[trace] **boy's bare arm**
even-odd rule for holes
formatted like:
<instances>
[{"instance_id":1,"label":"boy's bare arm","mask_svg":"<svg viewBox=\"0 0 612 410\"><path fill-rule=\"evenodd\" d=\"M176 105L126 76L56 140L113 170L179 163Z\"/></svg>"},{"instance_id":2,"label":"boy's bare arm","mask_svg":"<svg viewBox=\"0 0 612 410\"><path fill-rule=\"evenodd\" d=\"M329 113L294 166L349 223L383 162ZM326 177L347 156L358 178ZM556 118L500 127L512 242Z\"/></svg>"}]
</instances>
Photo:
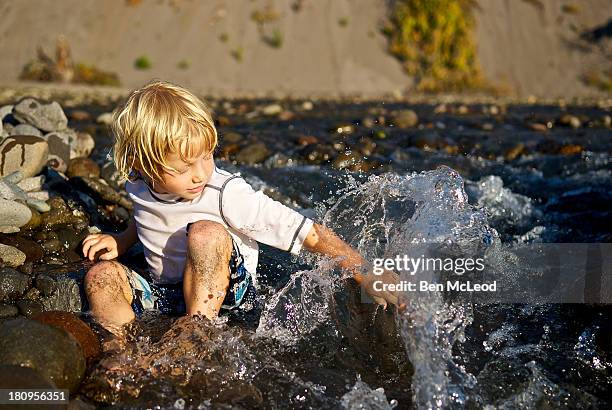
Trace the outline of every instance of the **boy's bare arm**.
<instances>
[{"instance_id":1,"label":"boy's bare arm","mask_svg":"<svg viewBox=\"0 0 612 410\"><path fill-rule=\"evenodd\" d=\"M133 215L129 220L127 229L122 232L118 234L112 235L116 238L118 250L118 254L120 255L126 252L129 248L135 244L138 240L136 225Z\"/></svg>"},{"instance_id":2,"label":"boy's bare arm","mask_svg":"<svg viewBox=\"0 0 612 410\"><path fill-rule=\"evenodd\" d=\"M382 281L386 283L397 283L399 279L398 275L393 272L386 271L383 275L373 275L369 267L369 263L353 248L336 235L333 231L319 224L314 224L304 241L303 245L307 250L333 257L338 257L340 267L350 272L357 283L362 285L370 296L378 303L384 305L388 302L393 304L397 304L398 298L397 292L379 291L380 286L374 286L374 281ZM367 271L367 275L362 274Z\"/></svg>"}]
</instances>

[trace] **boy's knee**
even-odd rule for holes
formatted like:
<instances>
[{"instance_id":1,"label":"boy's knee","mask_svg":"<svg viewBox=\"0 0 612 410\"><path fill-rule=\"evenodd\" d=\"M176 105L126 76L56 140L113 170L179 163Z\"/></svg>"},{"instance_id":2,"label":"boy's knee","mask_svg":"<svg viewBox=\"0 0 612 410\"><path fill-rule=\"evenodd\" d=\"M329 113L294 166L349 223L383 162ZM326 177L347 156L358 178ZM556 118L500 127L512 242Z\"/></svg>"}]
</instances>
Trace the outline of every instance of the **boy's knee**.
<instances>
[{"instance_id":1,"label":"boy's knee","mask_svg":"<svg viewBox=\"0 0 612 410\"><path fill-rule=\"evenodd\" d=\"M190 247L195 245L199 248L203 247L214 248L221 248L232 251L232 240L230 235L226 228L218 222L204 220L203 220L188 224L188 240Z\"/></svg>"},{"instance_id":2,"label":"boy's knee","mask_svg":"<svg viewBox=\"0 0 612 410\"><path fill-rule=\"evenodd\" d=\"M90 268L84 278L85 289L88 291L99 286L107 286L112 283L116 283L120 284L124 281L121 275L121 266L117 263L113 261L100 261Z\"/></svg>"}]
</instances>

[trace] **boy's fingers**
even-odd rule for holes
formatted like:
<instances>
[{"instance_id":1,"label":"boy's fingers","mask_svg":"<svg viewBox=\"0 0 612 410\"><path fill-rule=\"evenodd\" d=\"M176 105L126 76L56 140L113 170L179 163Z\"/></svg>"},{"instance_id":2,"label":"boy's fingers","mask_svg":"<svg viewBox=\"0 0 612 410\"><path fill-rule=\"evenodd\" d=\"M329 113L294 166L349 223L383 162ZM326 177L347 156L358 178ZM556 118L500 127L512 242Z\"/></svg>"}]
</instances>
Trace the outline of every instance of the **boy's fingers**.
<instances>
[{"instance_id":1,"label":"boy's fingers","mask_svg":"<svg viewBox=\"0 0 612 410\"><path fill-rule=\"evenodd\" d=\"M94 246L99 243L100 243L101 239L99 238L93 238L89 240L86 239L83 243L83 247L82 245L84 255L87 255L87 251L93 246Z\"/></svg>"},{"instance_id":2,"label":"boy's fingers","mask_svg":"<svg viewBox=\"0 0 612 410\"><path fill-rule=\"evenodd\" d=\"M113 259L117 257L117 253L113 250L113 251L108 252L100 256L99 259L104 260L109 260Z\"/></svg>"}]
</instances>

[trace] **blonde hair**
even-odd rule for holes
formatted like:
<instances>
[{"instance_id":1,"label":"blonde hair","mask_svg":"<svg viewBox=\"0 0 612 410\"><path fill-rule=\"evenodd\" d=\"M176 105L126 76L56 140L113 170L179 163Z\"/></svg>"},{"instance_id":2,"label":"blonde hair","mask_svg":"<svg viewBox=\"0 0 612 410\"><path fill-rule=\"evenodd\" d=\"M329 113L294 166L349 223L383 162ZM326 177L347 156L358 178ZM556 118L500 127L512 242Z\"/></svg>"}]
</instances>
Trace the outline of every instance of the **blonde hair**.
<instances>
[{"instance_id":1,"label":"blonde hair","mask_svg":"<svg viewBox=\"0 0 612 410\"><path fill-rule=\"evenodd\" d=\"M115 164L122 178L133 181L135 166L148 180L163 182L163 170L178 171L167 164L167 154L177 153L184 161L207 152L211 153L217 145L217 132L208 107L197 97L182 87L163 81L155 80L132 92L124 104L113 112L111 128L115 138L113 153Z\"/></svg>"}]
</instances>

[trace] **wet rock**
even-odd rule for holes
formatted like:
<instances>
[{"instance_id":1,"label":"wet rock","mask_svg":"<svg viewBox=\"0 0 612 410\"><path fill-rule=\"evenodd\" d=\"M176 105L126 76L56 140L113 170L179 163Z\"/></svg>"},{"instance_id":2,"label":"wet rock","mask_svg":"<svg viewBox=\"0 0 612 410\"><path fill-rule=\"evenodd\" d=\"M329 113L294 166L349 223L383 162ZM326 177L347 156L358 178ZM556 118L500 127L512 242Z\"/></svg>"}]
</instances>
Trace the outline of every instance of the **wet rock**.
<instances>
[{"instance_id":1,"label":"wet rock","mask_svg":"<svg viewBox=\"0 0 612 410\"><path fill-rule=\"evenodd\" d=\"M3 323L0 327L0 364L24 366L34 369L50 380L59 388L66 388L73 392L76 390L85 371L85 360L82 349L74 338L64 331L32 320L17 318Z\"/></svg>"},{"instance_id":2,"label":"wet rock","mask_svg":"<svg viewBox=\"0 0 612 410\"><path fill-rule=\"evenodd\" d=\"M403 128L410 128L415 127L418 123L418 115L412 110L402 110L398 112L393 116L392 122L396 127Z\"/></svg>"},{"instance_id":3,"label":"wet rock","mask_svg":"<svg viewBox=\"0 0 612 410\"><path fill-rule=\"evenodd\" d=\"M314 104L310 101L304 101L301 106L304 111L310 111L314 108Z\"/></svg>"},{"instance_id":4,"label":"wet rock","mask_svg":"<svg viewBox=\"0 0 612 410\"><path fill-rule=\"evenodd\" d=\"M264 163L264 166L268 168L281 168L286 166L292 162L292 160L288 157L282 153L276 153L269 157L268 157Z\"/></svg>"},{"instance_id":5,"label":"wet rock","mask_svg":"<svg viewBox=\"0 0 612 410\"><path fill-rule=\"evenodd\" d=\"M285 110L278 114L278 119L281 121L289 121L295 118L295 114L291 111Z\"/></svg>"},{"instance_id":6,"label":"wet rock","mask_svg":"<svg viewBox=\"0 0 612 410\"><path fill-rule=\"evenodd\" d=\"M27 124L20 124L14 127L8 132L9 136L18 135L29 135L33 136L42 137L43 135L41 131L31 125Z\"/></svg>"},{"instance_id":7,"label":"wet rock","mask_svg":"<svg viewBox=\"0 0 612 410\"><path fill-rule=\"evenodd\" d=\"M312 144L302 148L299 152L300 157L304 158L308 163L315 164L320 164L334 159L337 155L336 151L332 147L328 145L320 144Z\"/></svg>"},{"instance_id":8,"label":"wet rock","mask_svg":"<svg viewBox=\"0 0 612 410\"><path fill-rule=\"evenodd\" d=\"M612 116L608 115L605 115L601 117L601 123L603 127L608 128L612 127Z\"/></svg>"},{"instance_id":9,"label":"wet rock","mask_svg":"<svg viewBox=\"0 0 612 410\"><path fill-rule=\"evenodd\" d=\"M358 145L359 150L363 155L367 156L371 156L378 145L375 142L370 139L366 137L363 137L359 140Z\"/></svg>"},{"instance_id":10,"label":"wet rock","mask_svg":"<svg viewBox=\"0 0 612 410\"><path fill-rule=\"evenodd\" d=\"M549 129L547 125L548 124L536 123L530 123L529 125L528 123L528 128L534 131L541 132L547 132Z\"/></svg>"},{"instance_id":11,"label":"wet rock","mask_svg":"<svg viewBox=\"0 0 612 410\"><path fill-rule=\"evenodd\" d=\"M68 121L59 103L54 101L48 104L44 104L33 98L23 98L13 109L13 116L20 122L30 124L43 131L53 131L66 129Z\"/></svg>"},{"instance_id":12,"label":"wet rock","mask_svg":"<svg viewBox=\"0 0 612 410\"><path fill-rule=\"evenodd\" d=\"M24 367L17 365L0 365L0 389L9 389L13 390L20 389L57 389L57 386L53 383L45 376L35 370L28 367ZM66 406L63 404L20 404L12 407L15 409L22 410L65 410ZM5 406L0 406L1 409Z\"/></svg>"},{"instance_id":13,"label":"wet rock","mask_svg":"<svg viewBox=\"0 0 612 410\"><path fill-rule=\"evenodd\" d=\"M95 147L95 141L90 133L84 132L77 132L74 139L71 141L70 150L70 157L71 159L79 157L88 157L93 151Z\"/></svg>"},{"instance_id":14,"label":"wet rock","mask_svg":"<svg viewBox=\"0 0 612 410\"><path fill-rule=\"evenodd\" d=\"M224 160L229 161L231 157L235 154L240 151L240 147L239 144L233 143L231 144L224 144L220 152L219 157L219 158Z\"/></svg>"},{"instance_id":15,"label":"wet rock","mask_svg":"<svg viewBox=\"0 0 612 410\"><path fill-rule=\"evenodd\" d=\"M66 173L68 177L83 177L96 178L100 177L100 168L96 162L88 158L84 157L79 157L71 160Z\"/></svg>"},{"instance_id":16,"label":"wet rock","mask_svg":"<svg viewBox=\"0 0 612 410\"><path fill-rule=\"evenodd\" d=\"M573 115L567 114L565 114L559 118L559 122L561 125L570 127L575 129L580 128L582 124L579 118Z\"/></svg>"},{"instance_id":17,"label":"wet rock","mask_svg":"<svg viewBox=\"0 0 612 410\"><path fill-rule=\"evenodd\" d=\"M0 145L0 178L16 171L22 171L25 178L31 177L37 175L42 169L47 161L49 150L48 143L43 138L32 136L12 136L4 139Z\"/></svg>"},{"instance_id":18,"label":"wet rock","mask_svg":"<svg viewBox=\"0 0 612 410\"><path fill-rule=\"evenodd\" d=\"M45 253L50 253L59 252L63 250L63 248L61 242L57 237L55 234L55 237L50 237L45 240L42 244L43 249L44 247Z\"/></svg>"},{"instance_id":19,"label":"wet rock","mask_svg":"<svg viewBox=\"0 0 612 410\"><path fill-rule=\"evenodd\" d=\"M16 305L18 307L20 314L24 316L29 317L42 313L44 310L43 306L41 302L37 300L28 300L24 299L17 302Z\"/></svg>"},{"instance_id":20,"label":"wet rock","mask_svg":"<svg viewBox=\"0 0 612 410\"><path fill-rule=\"evenodd\" d=\"M504 158L508 161L512 161L514 160L524 153L525 149L525 145L523 143L519 143L514 146L506 151L504 154Z\"/></svg>"},{"instance_id":21,"label":"wet rock","mask_svg":"<svg viewBox=\"0 0 612 410\"><path fill-rule=\"evenodd\" d=\"M26 255L26 261L31 262L37 262L41 260L43 256L43 251L41 246L37 243L29 239L25 238L21 236L9 236L2 238L0 238L0 242L6 245L12 245L18 249Z\"/></svg>"},{"instance_id":22,"label":"wet rock","mask_svg":"<svg viewBox=\"0 0 612 410\"><path fill-rule=\"evenodd\" d=\"M19 228L27 224L30 220L32 216L32 212L26 205L16 202L3 199L0 199L0 232L9 233L18 232Z\"/></svg>"},{"instance_id":23,"label":"wet rock","mask_svg":"<svg viewBox=\"0 0 612 410\"><path fill-rule=\"evenodd\" d=\"M267 116L272 116L280 114L283 110L282 106L278 104L271 104L262 108L262 113Z\"/></svg>"},{"instance_id":24,"label":"wet rock","mask_svg":"<svg viewBox=\"0 0 612 410\"><path fill-rule=\"evenodd\" d=\"M69 180L73 184L78 188L83 190L87 193L93 194L94 199L98 198L107 202L119 205L129 210L133 209L133 205L131 201L122 195L117 191L105 183L103 179L98 178L80 177L74 177Z\"/></svg>"},{"instance_id":25,"label":"wet rock","mask_svg":"<svg viewBox=\"0 0 612 410\"><path fill-rule=\"evenodd\" d=\"M222 135L222 142L231 144L238 143L243 140L243 136L241 134L234 132L229 132Z\"/></svg>"},{"instance_id":26,"label":"wet rock","mask_svg":"<svg viewBox=\"0 0 612 410\"><path fill-rule=\"evenodd\" d=\"M340 154L333 162L333 166L338 169L353 169L358 163L362 161L362 157L358 152L352 151L347 151Z\"/></svg>"},{"instance_id":27,"label":"wet rock","mask_svg":"<svg viewBox=\"0 0 612 410\"><path fill-rule=\"evenodd\" d=\"M0 262L10 267L18 267L24 263L26 259L26 255L21 251L15 247L3 244L0 244Z\"/></svg>"},{"instance_id":28,"label":"wet rock","mask_svg":"<svg viewBox=\"0 0 612 410\"><path fill-rule=\"evenodd\" d=\"M243 164L252 165L260 163L264 161L271 154L267 147L264 143L259 142L249 145L241 150L236 156L236 161Z\"/></svg>"},{"instance_id":29,"label":"wet rock","mask_svg":"<svg viewBox=\"0 0 612 410\"><path fill-rule=\"evenodd\" d=\"M583 147L579 145L573 144L568 144L570 145L565 145L559 149L559 154L564 155L573 155L581 153L583 151Z\"/></svg>"},{"instance_id":30,"label":"wet rock","mask_svg":"<svg viewBox=\"0 0 612 410\"><path fill-rule=\"evenodd\" d=\"M338 124L332 128L331 132L333 132L337 134L349 135L354 133L355 132L355 128L353 124Z\"/></svg>"},{"instance_id":31,"label":"wet rock","mask_svg":"<svg viewBox=\"0 0 612 410\"><path fill-rule=\"evenodd\" d=\"M34 209L30 208L29 209L31 213L31 216L29 220L26 224L21 227L21 229L26 230L34 230L38 228L41 224L42 222L42 217L40 212Z\"/></svg>"},{"instance_id":32,"label":"wet rock","mask_svg":"<svg viewBox=\"0 0 612 410\"><path fill-rule=\"evenodd\" d=\"M52 197L48 202L51 208L49 212L43 214L42 223L47 229L54 229L61 225L68 225L78 223L82 221L88 224L88 216L84 213L75 209L73 212L67 205L63 198L59 197Z\"/></svg>"},{"instance_id":33,"label":"wet rock","mask_svg":"<svg viewBox=\"0 0 612 410\"><path fill-rule=\"evenodd\" d=\"M107 113L103 113L99 115L96 119L96 122L100 124L109 125L112 123L112 113L108 112Z\"/></svg>"},{"instance_id":34,"label":"wet rock","mask_svg":"<svg viewBox=\"0 0 612 410\"><path fill-rule=\"evenodd\" d=\"M367 128L371 128L375 126L376 124L375 120L371 117L367 116L369 117L364 117L361 121L361 125Z\"/></svg>"},{"instance_id":35,"label":"wet rock","mask_svg":"<svg viewBox=\"0 0 612 410\"><path fill-rule=\"evenodd\" d=\"M318 141L317 137L310 135L300 135L298 138L298 145L304 146L318 143Z\"/></svg>"},{"instance_id":36,"label":"wet rock","mask_svg":"<svg viewBox=\"0 0 612 410\"><path fill-rule=\"evenodd\" d=\"M87 121L91 120L91 116L89 112L82 110L74 110L69 113L69 115L71 120L76 121Z\"/></svg>"},{"instance_id":37,"label":"wet rock","mask_svg":"<svg viewBox=\"0 0 612 410\"><path fill-rule=\"evenodd\" d=\"M3 302L16 299L22 296L31 285L31 278L29 275L19 272L14 269L8 267L0 268L0 302Z\"/></svg>"},{"instance_id":38,"label":"wet rock","mask_svg":"<svg viewBox=\"0 0 612 410\"><path fill-rule=\"evenodd\" d=\"M19 310L16 306L8 304L0 303L0 319L4 319L13 317L18 315L19 314Z\"/></svg>"},{"instance_id":39,"label":"wet rock","mask_svg":"<svg viewBox=\"0 0 612 410\"><path fill-rule=\"evenodd\" d=\"M72 313L59 311L48 311L35 316L32 319L65 331L74 337L82 348L86 360L89 361L100 354L100 342L97 336L88 325Z\"/></svg>"},{"instance_id":40,"label":"wet rock","mask_svg":"<svg viewBox=\"0 0 612 410\"><path fill-rule=\"evenodd\" d=\"M57 275L58 276L52 276L56 283L56 289L54 293L48 296L44 296L40 299L45 311L62 311L79 313L83 308L84 295L83 298L79 284L83 281L82 275L76 272Z\"/></svg>"},{"instance_id":41,"label":"wet rock","mask_svg":"<svg viewBox=\"0 0 612 410\"><path fill-rule=\"evenodd\" d=\"M43 296L52 296L57 289L57 284L55 280L49 276L44 274L41 274L36 277L35 284L36 288L40 291Z\"/></svg>"},{"instance_id":42,"label":"wet rock","mask_svg":"<svg viewBox=\"0 0 612 410\"><path fill-rule=\"evenodd\" d=\"M119 191L123 189L126 181L121 176L121 175L115 166L114 162L108 162L102 166L100 171L100 175L110 186Z\"/></svg>"}]
</instances>

